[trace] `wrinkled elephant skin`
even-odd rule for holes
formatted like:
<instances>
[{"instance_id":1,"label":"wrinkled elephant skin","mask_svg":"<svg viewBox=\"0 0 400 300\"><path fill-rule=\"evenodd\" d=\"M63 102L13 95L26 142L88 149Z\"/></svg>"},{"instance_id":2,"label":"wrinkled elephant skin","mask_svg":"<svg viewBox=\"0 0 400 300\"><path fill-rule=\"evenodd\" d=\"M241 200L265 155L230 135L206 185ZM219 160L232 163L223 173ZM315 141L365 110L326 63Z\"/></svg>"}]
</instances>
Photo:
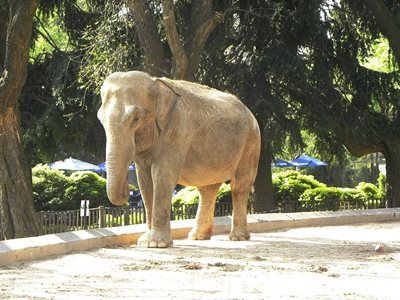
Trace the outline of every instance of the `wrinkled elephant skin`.
<instances>
[{"instance_id":1,"label":"wrinkled elephant skin","mask_svg":"<svg viewBox=\"0 0 400 300\"><path fill-rule=\"evenodd\" d=\"M133 71L113 73L106 78L101 89L102 104L98 112L98 117L104 127L107 139L106 156L108 169L107 184L107 193L111 202L118 205L126 203L128 196L126 178L128 165L133 161L136 163L139 186L145 203L148 231L137 241L140 247L169 247L172 243L170 224L171 196L177 183L198 187L201 196L194 227L188 237L192 239L210 239L212 232L214 210L217 192L222 183L230 180L232 193L233 209L233 219L230 240L249 240L246 217L248 196L256 176L260 147L260 134L258 125L254 117L242 102L233 95L194 83L163 78L154 78L143 72Z\"/></svg>"}]
</instances>

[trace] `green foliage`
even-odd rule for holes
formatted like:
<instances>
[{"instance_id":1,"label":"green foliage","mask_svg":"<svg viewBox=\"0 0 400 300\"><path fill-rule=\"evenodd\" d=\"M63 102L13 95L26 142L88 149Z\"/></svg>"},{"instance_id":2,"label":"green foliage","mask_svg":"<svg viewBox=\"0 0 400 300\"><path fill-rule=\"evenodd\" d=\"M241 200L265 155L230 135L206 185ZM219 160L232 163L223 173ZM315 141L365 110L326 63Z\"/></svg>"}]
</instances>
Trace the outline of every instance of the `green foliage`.
<instances>
[{"instance_id":1,"label":"green foliage","mask_svg":"<svg viewBox=\"0 0 400 300\"><path fill-rule=\"evenodd\" d=\"M342 188L341 190L343 193L341 199L342 200L347 202L351 204L356 206L361 207L365 204L368 199L366 194L355 188Z\"/></svg>"},{"instance_id":2,"label":"green foliage","mask_svg":"<svg viewBox=\"0 0 400 300\"><path fill-rule=\"evenodd\" d=\"M51 169L44 165L38 165L32 169L32 184L34 201L36 209L40 211L45 210L72 210L79 209L81 200L90 200L90 206L94 207L102 205L107 206L111 205L107 197L106 188L106 180L95 173L86 171L82 172L74 172L69 176L65 173L61 171Z\"/></svg>"},{"instance_id":3,"label":"green foliage","mask_svg":"<svg viewBox=\"0 0 400 300\"><path fill-rule=\"evenodd\" d=\"M302 194L307 190L321 187L325 187L325 184L321 183L314 179L314 177L310 175L304 175L297 171L291 170L281 172L273 175L274 198L277 203L281 203L285 201L289 201L295 199L299 199Z\"/></svg>"},{"instance_id":4,"label":"green foliage","mask_svg":"<svg viewBox=\"0 0 400 300\"><path fill-rule=\"evenodd\" d=\"M90 89L99 93L100 87L105 77L111 73L117 71L126 71L136 69L141 63L142 54L137 33L134 27L134 23L127 11L122 11L120 5L109 0L103 9L100 17L98 18L93 26L88 26L83 33L85 42L82 46L86 49L81 66L78 79L79 84L87 89Z\"/></svg>"},{"instance_id":5,"label":"green foliage","mask_svg":"<svg viewBox=\"0 0 400 300\"><path fill-rule=\"evenodd\" d=\"M321 187L307 190L300 196L299 201L303 210L339 210L340 200L343 196L343 192L341 189L332 187Z\"/></svg>"},{"instance_id":6,"label":"green foliage","mask_svg":"<svg viewBox=\"0 0 400 300\"><path fill-rule=\"evenodd\" d=\"M43 16L36 17L35 22L37 26L35 28L37 35L37 37L30 51L30 58L32 63L36 60L42 60L46 59L46 55L55 51L68 51L72 48L69 42L68 36L66 32L62 26L60 19L53 16Z\"/></svg>"},{"instance_id":7,"label":"green foliage","mask_svg":"<svg viewBox=\"0 0 400 300\"><path fill-rule=\"evenodd\" d=\"M196 187L190 187L190 186L183 189L181 189L172 199L172 205L189 204L197 204L199 203L200 195ZM231 202L231 189L230 184L223 183L220 188L217 195L216 200L218 202Z\"/></svg>"},{"instance_id":8,"label":"green foliage","mask_svg":"<svg viewBox=\"0 0 400 300\"><path fill-rule=\"evenodd\" d=\"M309 175L303 175L296 171L286 171L274 175L273 183L275 200L278 207L286 201L299 201L300 208L305 211L314 210L337 210L342 206L349 209L354 208L378 207L384 195L376 185L369 183L362 182L355 188L348 188L326 187L326 185L319 182Z\"/></svg>"},{"instance_id":9,"label":"green foliage","mask_svg":"<svg viewBox=\"0 0 400 300\"><path fill-rule=\"evenodd\" d=\"M339 208L347 209L360 208L371 208L379 206L384 195L376 185L369 183L362 182L355 188L346 188L328 187L324 184L318 181L312 175L305 175L300 172L292 170L274 173L273 178L274 198L277 210L284 209L286 203L293 204L298 204L300 210L308 211L321 210L339 210ZM200 196L199 193L195 187L186 187L178 192L172 199L172 204L177 207L183 204L198 204ZM220 189L217 195L217 202L231 202L231 190L229 184L223 184Z\"/></svg>"},{"instance_id":10,"label":"green foliage","mask_svg":"<svg viewBox=\"0 0 400 300\"><path fill-rule=\"evenodd\" d=\"M198 204L200 195L196 187L187 187L185 188L180 190L172 199L172 204L174 205L187 204Z\"/></svg>"},{"instance_id":11,"label":"green foliage","mask_svg":"<svg viewBox=\"0 0 400 300\"><path fill-rule=\"evenodd\" d=\"M383 196L386 194L387 179L385 175L381 173L380 172L377 182L377 184L380 191Z\"/></svg>"},{"instance_id":12,"label":"green foliage","mask_svg":"<svg viewBox=\"0 0 400 300\"><path fill-rule=\"evenodd\" d=\"M388 73L395 70L393 64L390 60L390 48L388 40L384 37L380 37L374 41L371 45L370 56L360 57L360 64L365 67L372 70L380 72Z\"/></svg>"},{"instance_id":13,"label":"green foliage","mask_svg":"<svg viewBox=\"0 0 400 300\"><path fill-rule=\"evenodd\" d=\"M378 187L370 183L361 182L356 188L346 188L326 187L311 189L304 192L299 199L300 205L303 210L338 210L341 206L346 209L367 208L372 208L379 207L382 203L382 195L379 190Z\"/></svg>"},{"instance_id":14,"label":"green foliage","mask_svg":"<svg viewBox=\"0 0 400 300\"><path fill-rule=\"evenodd\" d=\"M95 7L100 10L102 0L77 0L67 1L52 0L42 1L34 20L34 26L27 81L19 100L21 113L22 139L25 153L32 164L54 161L60 159L63 153L88 159L95 157L104 157L105 141L104 131L96 116L99 105L99 97L90 90L81 88L77 83L78 75L84 54L87 50L83 44L83 30L99 18L99 13L93 13L90 8Z\"/></svg>"},{"instance_id":15,"label":"green foliage","mask_svg":"<svg viewBox=\"0 0 400 300\"><path fill-rule=\"evenodd\" d=\"M370 199L377 199L382 197L382 195L380 189L375 185L371 183L361 182L357 185L356 189L362 192Z\"/></svg>"},{"instance_id":16,"label":"green foliage","mask_svg":"<svg viewBox=\"0 0 400 300\"><path fill-rule=\"evenodd\" d=\"M225 203L227 202L231 202L232 200L231 192L231 188L230 184L223 183L220 188L218 192L216 200L218 202L216 203L221 202Z\"/></svg>"},{"instance_id":17,"label":"green foliage","mask_svg":"<svg viewBox=\"0 0 400 300\"><path fill-rule=\"evenodd\" d=\"M47 210L63 210L68 209L68 204L63 202L65 190L68 185L69 187L69 180L62 171L50 169L50 168L44 165L38 165L32 169L32 179L33 197L36 210L40 211Z\"/></svg>"},{"instance_id":18,"label":"green foliage","mask_svg":"<svg viewBox=\"0 0 400 300\"><path fill-rule=\"evenodd\" d=\"M66 188L64 201L66 201L72 207L79 207L81 199L90 200L90 207L96 207L102 205L109 206L110 204L107 197L106 186L106 180L93 172L85 171L83 172L76 172L72 173L69 177L70 181L70 185Z\"/></svg>"}]
</instances>

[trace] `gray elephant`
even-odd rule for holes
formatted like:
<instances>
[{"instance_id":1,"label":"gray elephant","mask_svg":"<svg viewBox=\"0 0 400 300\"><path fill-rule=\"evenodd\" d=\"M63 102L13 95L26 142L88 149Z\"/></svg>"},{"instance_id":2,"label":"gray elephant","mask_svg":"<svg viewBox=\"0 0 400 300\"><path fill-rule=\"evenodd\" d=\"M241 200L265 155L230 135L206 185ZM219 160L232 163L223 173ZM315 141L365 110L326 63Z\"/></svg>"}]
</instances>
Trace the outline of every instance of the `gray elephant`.
<instances>
[{"instance_id":1,"label":"gray elephant","mask_svg":"<svg viewBox=\"0 0 400 300\"><path fill-rule=\"evenodd\" d=\"M145 203L148 231L139 238L138 245L142 247L169 247L172 243L170 223L171 198L176 184L198 187L201 196L194 227L189 234L190 239L211 239L215 201L221 183L230 180L233 200L233 218L230 240L248 240L250 236L247 229L247 208L248 196L255 178L258 164L260 148L260 133L258 125L253 115L239 99L232 95L198 84L164 78L152 78L146 73L137 71L113 73L106 78L101 89L102 104L98 112L98 117L105 130L107 141L106 145L107 175L107 194L112 204L121 205L126 203L129 196L126 170L132 161L136 163L139 186Z\"/></svg>"}]
</instances>

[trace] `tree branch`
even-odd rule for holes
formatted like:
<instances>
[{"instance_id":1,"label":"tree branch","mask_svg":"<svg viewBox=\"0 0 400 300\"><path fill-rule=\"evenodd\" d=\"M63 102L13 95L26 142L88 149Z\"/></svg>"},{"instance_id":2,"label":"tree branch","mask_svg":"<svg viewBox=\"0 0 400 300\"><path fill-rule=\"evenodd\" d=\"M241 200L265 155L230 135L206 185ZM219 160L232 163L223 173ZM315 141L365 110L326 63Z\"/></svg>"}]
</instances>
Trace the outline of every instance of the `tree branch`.
<instances>
[{"instance_id":1,"label":"tree branch","mask_svg":"<svg viewBox=\"0 0 400 300\"><path fill-rule=\"evenodd\" d=\"M143 52L145 59L144 65L146 71L153 75L159 76L170 72L167 72L166 58L161 40L157 28L154 16L144 0L127 0L126 2L129 9L135 20L135 27L139 36L140 43L144 50Z\"/></svg>"},{"instance_id":2,"label":"tree branch","mask_svg":"<svg viewBox=\"0 0 400 300\"><path fill-rule=\"evenodd\" d=\"M185 75L188 63L188 59L182 44L179 37L176 25L176 21L175 17L173 0L162 0L163 18L164 27L167 38L168 43L172 53L173 59L172 76L177 79L181 79L185 77Z\"/></svg>"},{"instance_id":3,"label":"tree branch","mask_svg":"<svg viewBox=\"0 0 400 300\"><path fill-rule=\"evenodd\" d=\"M50 34L45 27L42 21L36 15L35 18L43 29L45 33L45 34L41 32L41 31L37 29L38 33L46 40L48 44L52 46L53 48L59 52L61 52L61 50L60 49L52 38Z\"/></svg>"},{"instance_id":4,"label":"tree branch","mask_svg":"<svg viewBox=\"0 0 400 300\"><path fill-rule=\"evenodd\" d=\"M224 18L224 13L215 13L210 16L195 28L192 29L194 33L189 40L187 47L187 54L189 59L189 63L187 69L185 78L192 79L194 71L197 69L203 50L209 36L219 24L223 22Z\"/></svg>"},{"instance_id":5,"label":"tree branch","mask_svg":"<svg viewBox=\"0 0 400 300\"><path fill-rule=\"evenodd\" d=\"M400 63L400 29L394 17L386 5L383 0L365 0L366 3L371 12L374 16L377 24L380 29L384 35L388 38L390 47L391 47L399 65Z\"/></svg>"}]
</instances>

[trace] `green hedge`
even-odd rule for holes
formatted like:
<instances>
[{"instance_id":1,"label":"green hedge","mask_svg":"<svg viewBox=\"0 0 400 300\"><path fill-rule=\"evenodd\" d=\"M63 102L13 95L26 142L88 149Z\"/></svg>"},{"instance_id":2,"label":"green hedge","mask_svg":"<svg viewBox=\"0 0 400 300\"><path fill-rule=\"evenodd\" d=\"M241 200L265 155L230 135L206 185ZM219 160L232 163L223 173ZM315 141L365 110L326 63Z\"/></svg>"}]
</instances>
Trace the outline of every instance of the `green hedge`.
<instances>
[{"instance_id":1,"label":"green hedge","mask_svg":"<svg viewBox=\"0 0 400 300\"><path fill-rule=\"evenodd\" d=\"M378 180L379 187L373 184L361 182L356 188L347 188L327 187L325 184L318 181L311 175L304 175L297 171L291 170L273 174L273 184L275 205L278 211L288 202L292 203L297 202L297 206L299 210L337 210L341 208L367 208L376 207L382 200L384 196L384 177L380 176L380 181ZM195 187L186 187L177 193L172 200L174 205L185 204L197 204L199 201L199 193ZM217 201L231 202L230 184L223 184L220 189L217 196Z\"/></svg>"},{"instance_id":2,"label":"green hedge","mask_svg":"<svg viewBox=\"0 0 400 300\"><path fill-rule=\"evenodd\" d=\"M314 210L338 210L340 205L340 201L343 196L343 192L341 189L332 187L320 187L312 189L306 190L299 198L300 205L302 209L307 211Z\"/></svg>"},{"instance_id":3,"label":"green hedge","mask_svg":"<svg viewBox=\"0 0 400 300\"><path fill-rule=\"evenodd\" d=\"M51 169L45 165L38 165L32 169L32 180L33 196L36 210L40 211L47 210L74 210L79 209L81 200L90 200L90 207L96 207L101 205L110 206L111 204L108 199L106 191L106 180L95 173L86 171L75 172L70 175L61 171Z\"/></svg>"},{"instance_id":4,"label":"green hedge","mask_svg":"<svg viewBox=\"0 0 400 300\"><path fill-rule=\"evenodd\" d=\"M348 208L373 207L383 199L385 194L385 177L381 175L378 181L378 186L370 183L361 183L355 188L344 188L328 187L314 179L312 175L304 175L297 171L290 170L282 172L273 175L273 184L275 203L278 210L287 202L296 202L298 207L302 210L315 210L324 209L337 210L345 202ZM44 165L39 165L32 169L33 194L36 210L73 210L79 208L81 200L90 200L90 207L105 206L112 206L108 199L106 191L106 180L93 172L75 172L69 175L61 171L51 169ZM172 199L172 204L176 206L183 204L198 204L200 196L195 187L186 187L178 192ZM231 202L230 184L223 184L217 195L217 202Z\"/></svg>"},{"instance_id":5,"label":"green hedge","mask_svg":"<svg viewBox=\"0 0 400 300\"><path fill-rule=\"evenodd\" d=\"M176 205L185 204L197 204L199 203L200 195L196 187L192 187L190 186L180 190L172 199L172 204L178 206ZM218 192L217 197L217 202L230 202L231 200L231 191L230 184L229 184L223 183L225 184L222 184Z\"/></svg>"},{"instance_id":6,"label":"green hedge","mask_svg":"<svg viewBox=\"0 0 400 300\"><path fill-rule=\"evenodd\" d=\"M273 180L272 178L274 196L275 204L278 210L286 205L285 203L299 200L301 196L304 192L313 189L322 188L326 188L326 185L318 181L311 175L304 175L299 172L292 170L288 170L286 171L273 174Z\"/></svg>"}]
</instances>

